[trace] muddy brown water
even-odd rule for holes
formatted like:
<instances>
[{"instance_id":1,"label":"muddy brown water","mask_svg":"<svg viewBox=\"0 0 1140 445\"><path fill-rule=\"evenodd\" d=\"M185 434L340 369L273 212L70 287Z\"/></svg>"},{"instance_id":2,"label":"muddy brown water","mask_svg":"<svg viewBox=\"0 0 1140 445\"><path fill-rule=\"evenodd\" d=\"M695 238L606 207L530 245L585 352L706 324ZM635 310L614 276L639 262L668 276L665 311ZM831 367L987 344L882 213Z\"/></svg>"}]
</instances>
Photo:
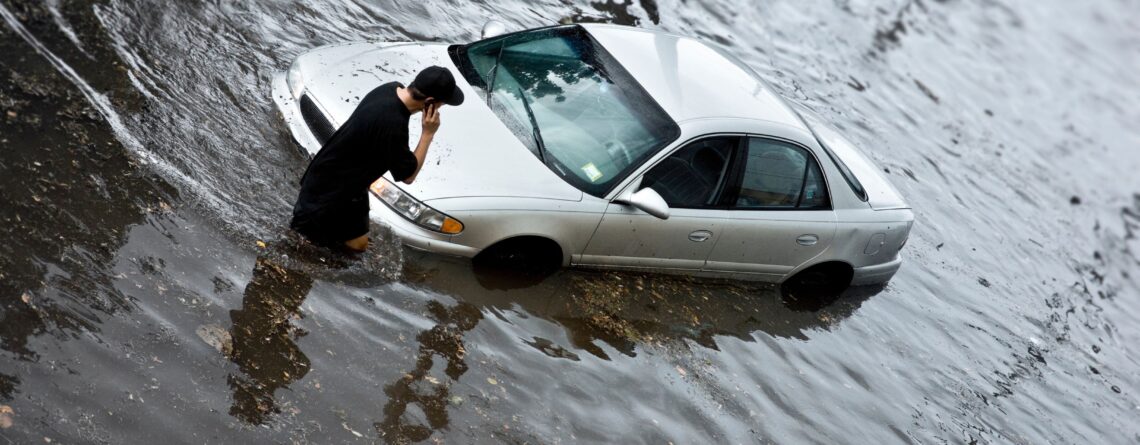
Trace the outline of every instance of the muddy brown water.
<instances>
[{"instance_id":1,"label":"muddy brown water","mask_svg":"<svg viewBox=\"0 0 1140 445\"><path fill-rule=\"evenodd\" d=\"M345 1L168 2L141 0L1 0L0 5L0 436L0 444L51 443L994 443L1135 443L1140 441L1140 266L1140 110L1140 4L1127 0L640 1L438 2ZM720 43L756 68L784 95L801 101L843 128L886 172L913 206L918 219L900 272L886 288L854 289L822 307L786 300L770 287L647 275L562 271L536 284L475 272L469 263L407 251L386 240L357 262L306 249L282 231L304 162L270 103L269 78L300 52L323 44L366 39L470 42L491 17L518 29L568 21L606 21L671 31Z\"/></svg>"}]
</instances>

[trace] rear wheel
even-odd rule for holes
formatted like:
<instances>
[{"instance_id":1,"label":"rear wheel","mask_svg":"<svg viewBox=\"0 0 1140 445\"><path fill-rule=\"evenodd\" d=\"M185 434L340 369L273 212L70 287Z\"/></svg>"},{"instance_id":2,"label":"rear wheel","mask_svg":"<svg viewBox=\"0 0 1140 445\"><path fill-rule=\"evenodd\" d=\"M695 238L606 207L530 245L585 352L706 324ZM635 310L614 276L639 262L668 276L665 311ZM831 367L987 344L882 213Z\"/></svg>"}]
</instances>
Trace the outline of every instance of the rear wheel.
<instances>
[{"instance_id":1,"label":"rear wheel","mask_svg":"<svg viewBox=\"0 0 1140 445\"><path fill-rule=\"evenodd\" d=\"M853 275L853 269L847 264L835 262L830 262L812 266L798 273L784 282L781 286L781 291L785 304L791 309L817 311L835 301L850 285Z\"/></svg>"}]
</instances>

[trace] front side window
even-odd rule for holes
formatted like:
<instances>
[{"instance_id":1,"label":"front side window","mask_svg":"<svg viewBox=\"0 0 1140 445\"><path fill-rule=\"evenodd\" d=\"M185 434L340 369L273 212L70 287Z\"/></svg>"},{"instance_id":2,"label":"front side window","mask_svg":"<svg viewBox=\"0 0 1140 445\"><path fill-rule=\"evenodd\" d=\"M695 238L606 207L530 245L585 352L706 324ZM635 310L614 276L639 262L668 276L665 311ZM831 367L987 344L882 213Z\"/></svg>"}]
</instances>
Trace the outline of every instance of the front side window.
<instances>
[{"instance_id":1,"label":"front side window","mask_svg":"<svg viewBox=\"0 0 1140 445\"><path fill-rule=\"evenodd\" d=\"M749 138L743 162L743 168L739 190L733 207L739 209L817 209L826 208L830 205L820 169L812 156L802 148L786 142L761 138Z\"/></svg>"},{"instance_id":2,"label":"front side window","mask_svg":"<svg viewBox=\"0 0 1140 445\"><path fill-rule=\"evenodd\" d=\"M452 48L452 56L470 84L483 90L488 106L545 165L569 183L594 196L602 196L650 156L675 139L680 134L677 125L627 72L580 26L567 26L512 34Z\"/></svg>"},{"instance_id":3,"label":"front side window","mask_svg":"<svg viewBox=\"0 0 1140 445\"><path fill-rule=\"evenodd\" d=\"M659 194L671 208L698 208L715 206L718 197L724 187L733 151L739 139L734 137L716 137L694 142L680 149L656 165L643 176L641 188L651 188Z\"/></svg>"}]
</instances>

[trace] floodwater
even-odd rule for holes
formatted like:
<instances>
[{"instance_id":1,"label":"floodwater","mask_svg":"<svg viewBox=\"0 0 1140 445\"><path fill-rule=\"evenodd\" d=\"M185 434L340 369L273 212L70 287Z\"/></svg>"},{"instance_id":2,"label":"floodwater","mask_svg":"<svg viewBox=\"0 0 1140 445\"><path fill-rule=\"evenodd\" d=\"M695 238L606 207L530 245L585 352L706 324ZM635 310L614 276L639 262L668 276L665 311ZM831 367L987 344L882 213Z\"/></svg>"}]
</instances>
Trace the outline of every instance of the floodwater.
<instances>
[{"instance_id":1,"label":"floodwater","mask_svg":"<svg viewBox=\"0 0 1140 445\"><path fill-rule=\"evenodd\" d=\"M714 0L440 2L255 0L239 2L128 0L0 0L0 443L436 443L1137 443L1140 434L1140 106L1140 3L1130 0ZM414 253L385 240L357 262L306 249L283 230L305 160L270 103L269 80L299 53L320 45L357 39L471 42L489 18L518 29L569 21L605 21L661 29L717 42L752 65L784 95L804 103L844 129L885 171L915 209L917 219L900 272L886 288L854 289L828 305L787 301L770 287L643 275L563 271L534 284L474 272L468 262Z\"/></svg>"}]
</instances>

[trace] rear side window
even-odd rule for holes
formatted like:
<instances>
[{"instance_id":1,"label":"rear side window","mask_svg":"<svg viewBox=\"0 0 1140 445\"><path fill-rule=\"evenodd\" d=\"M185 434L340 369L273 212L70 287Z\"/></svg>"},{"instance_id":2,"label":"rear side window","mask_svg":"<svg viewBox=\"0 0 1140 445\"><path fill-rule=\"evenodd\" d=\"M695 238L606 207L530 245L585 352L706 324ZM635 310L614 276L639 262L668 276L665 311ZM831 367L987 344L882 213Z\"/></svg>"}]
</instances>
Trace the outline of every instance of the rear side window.
<instances>
[{"instance_id":1,"label":"rear side window","mask_svg":"<svg viewBox=\"0 0 1140 445\"><path fill-rule=\"evenodd\" d=\"M775 140L760 138L749 138L743 164L739 189L732 207L736 209L824 209L829 208L829 201L819 165L807 151L793 144Z\"/></svg>"},{"instance_id":2,"label":"rear side window","mask_svg":"<svg viewBox=\"0 0 1140 445\"><path fill-rule=\"evenodd\" d=\"M805 209L826 209L830 208L830 203L820 167L813 159L809 159L807 175L804 191L798 208Z\"/></svg>"},{"instance_id":3,"label":"rear side window","mask_svg":"<svg viewBox=\"0 0 1140 445\"><path fill-rule=\"evenodd\" d=\"M860 200L867 201L868 197L866 191L860 181L842 160L832 150L831 146L843 144L850 145L842 136L828 125L824 123L816 115L805 108L797 107L798 113L806 122L824 151L832 162L839 170L845 181Z\"/></svg>"}]
</instances>

